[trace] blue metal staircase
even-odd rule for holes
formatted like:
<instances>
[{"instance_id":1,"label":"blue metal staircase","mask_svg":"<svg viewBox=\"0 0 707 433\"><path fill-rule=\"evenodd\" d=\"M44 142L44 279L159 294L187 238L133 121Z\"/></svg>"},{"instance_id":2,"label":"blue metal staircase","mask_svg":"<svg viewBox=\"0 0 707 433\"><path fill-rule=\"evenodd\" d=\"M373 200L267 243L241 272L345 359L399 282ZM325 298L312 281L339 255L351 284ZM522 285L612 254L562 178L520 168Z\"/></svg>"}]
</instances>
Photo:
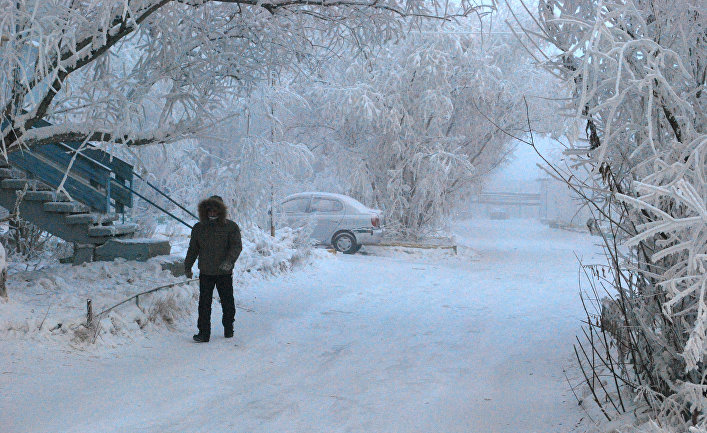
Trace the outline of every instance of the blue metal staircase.
<instances>
[{"instance_id":1,"label":"blue metal staircase","mask_svg":"<svg viewBox=\"0 0 707 433\"><path fill-rule=\"evenodd\" d=\"M137 224L117 222L125 210L133 206L133 195L137 195L173 218L188 226L187 223L135 191L133 185L135 175L132 165L93 146L74 142L38 145L9 152L7 161L0 160L0 205L13 212L18 203L21 218L34 224L43 230L74 244L74 263L98 260L112 260L118 257L137 260L170 253L170 242L148 239L133 239L138 228ZM146 181L146 184L186 211L183 207ZM63 188L68 195L56 192L63 180Z\"/></svg>"}]
</instances>

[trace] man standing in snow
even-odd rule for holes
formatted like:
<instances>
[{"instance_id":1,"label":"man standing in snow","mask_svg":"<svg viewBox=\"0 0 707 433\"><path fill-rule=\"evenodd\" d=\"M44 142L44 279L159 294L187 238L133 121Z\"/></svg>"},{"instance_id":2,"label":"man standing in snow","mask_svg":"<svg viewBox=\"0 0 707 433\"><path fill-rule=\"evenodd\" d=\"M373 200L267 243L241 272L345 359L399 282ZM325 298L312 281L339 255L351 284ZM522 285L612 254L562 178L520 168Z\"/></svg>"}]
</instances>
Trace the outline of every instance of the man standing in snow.
<instances>
[{"instance_id":1,"label":"man standing in snow","mask_svg":"<svg viewBox=\"0 0 707 433\"><path fill-rule=\"evenodd\" d=\"M199 221L192 229L190 242L185 261L185 271L187 278L193 278L192 267L198 256L200 275L200 291L198 313L198 333L192 337L197 342L209 342L211 329L211 308L214 286L217 288L221 302L223 314L224 337L229 338L233 337L233 330L235 314L232 274L235 263L242 249L240 230L236 223L227 219L227 207L220 196L212 196L199 203L198 207Z\"/></svg>"}]
</instances>

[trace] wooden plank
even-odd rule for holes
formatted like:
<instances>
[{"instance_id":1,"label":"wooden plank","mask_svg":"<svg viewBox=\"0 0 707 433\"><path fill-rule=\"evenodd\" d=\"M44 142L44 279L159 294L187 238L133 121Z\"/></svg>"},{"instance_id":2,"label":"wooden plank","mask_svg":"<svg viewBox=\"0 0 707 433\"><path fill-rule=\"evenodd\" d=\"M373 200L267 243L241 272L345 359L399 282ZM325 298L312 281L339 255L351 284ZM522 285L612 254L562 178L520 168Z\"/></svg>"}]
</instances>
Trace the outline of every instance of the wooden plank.
<instances>
[{"instance_id":1,"label":"wooden plank","mask_svg":"<svg viewBox=\"0 0 707 433\"><path fill-rule=\"evenodd\" d=\"M401 242L383 242L376 244L371 244L371 246L392 247L414 248L417 249L449 249L453 250L456 255L457 253L457 245L438 245L424 244L420 244Z\"/></svg>"},{"instance_id":2,"label":"wooden plank","mask_svg":"<svg viewBox=\"0 0 707 433\"><path fill-rule=\"evenodd\" d=\"M41 178L43 182L55 188L58 187L64 177L64 172L38 158L29 152L13 152L8 155L11 163L16 166ZM94 209L101 212L108 212L107 205L104 193L83 182L75 176L69 173L63 187L74 199L84 203Z\"/></svg>"},{"instance_id":3,"label":"wooden plank","mask_svg":"<svg viewBox=\"0 0 707 433\"><path fill-rule=\"evenodd\" d=\"M89 144L90 145L84 147L81 151L82 154L110 168L115 173L117 177L121 177L132 181L133 175L133 166L115 156L113 156L108 153ZM81 147L82 143L76 142L64 142L63 144L70 147L75 150Z\"/></svg>"},{"instance_id":4,"label":"wooden plank","mask_svg":"<svg viewBox=\"0 0 707 433\"><path fill-rule=\"evenodd\" d=\"M109 171L88 160L77 157L72 166L70 174L76 177L81 177L96 189L102 191L105 199L106 186L110 175ZM50 145L37 146L32 149L36 150L35 155L40 158L44 157L51 161L55 166L61 166L63 170L69 165L72 157L70 153L57 145L49 144ZM114 180L111 186L111 198L122 208L132 206L132 193L125 186L118 183ZM41 178L43 173L32 173ZM32 153L34 152L25 150L21 153Z\"/></svg>"},{"instance_id":5,"label":"wooden plank","mask_svg":"<svg viewBox=\"0 0 707 433\"><path fill-rule=\"evenodd\" d=\"M34 147L30 151L45 157L63 168L67 168L71 164L71 169L71 171L84 178L98 182L103 182L103 187L109 175L109 170L96 165L85 159L79 157L71 163L72 156L68 151L55 144L48 144Z\"/></svg>"},{"instance_id":6,"label":"wooden plank","mask_svg":"<svg viewBox=\"0 0 707 433\"><path fill-rule=\"evenodd\" d=\"M105 195L105 189L110 175L110 171L104 169L98 170L92 170L90 166L75 163L69 173L73 177L81 180L86 184L91 186L100 191ZM67 170L70 159L61 160L68 155L63 155L53 152L37 152L26 149L18 153L26 155L33 160L40 160L46 165L52 166L54 169L63 173ZM41 172L38 168L37 170L27 170L41 178ZM13 151L12 155L16 154Z\"/></svg>"},{"instance_id":7,"label":"wooden plank","mask_svg":"<svg viewBox=\"0 0 707 433\"><path fill-rule=\"evenodd\" d=\"M7 156L15 164L52 186L57 187L72 159L75 151L83 146L73 163L64 186L69 193L78 200L82 201L98 211L108 212L110 206L107 202L106 195L106 188L110 178L110 198L113 202L116 210L123 211L125 207L132 207L133 194L125 187L133 183L133 166L122 160L90 144L86 145L79 142L66 142L34 146L30 151L19 149ZM51 126L51 122L40 120L33 127L38 128ZM101 196L100 203L96 196ZM8 122L4 120L3 127ZM110 176L111 170L115 176Z\"/></svg>"},{"instance_id":8,"label":"wooden plank","mask_svg":"<svg viewBox=\"0 0 707 433\"><path fill-rule=\"evenodd\" d=\"M63 142L55 144L35 146L40 153L45 153L53 159L53 155L67 166L73 155L72 149L76 150L83 147L72 168L88 179L93 179L92 172L106 170L95 163L103 165L115 174L115 180L111 187L111 197L116 203L116 208L132 207L132 193L124 188L113 188L117 185L125 186L133 183L133 166L125 161L102 150L89 143L85 145L80 142ZM40 127L50 126L51 123L41 119L36 125ZM102 175L97 182L103 182ZM114 189L116 190L116 194L112 194Z\"/></svg>"},{"instance_id":9,"label":"wooden plank","mask_svg":"<svg viewBox=\"0 0 707 433\"><path fill-rule=\"evenodd\" d=\"M116 205L121 205L127 207L132 207L132 194L125 186L115 182L115 180L112 180L111 188L111 192L110 197L114 200Z\"/></svg>"},{"instance_id":10,"label":"wooden plank","mask_svg":"<svg viewBox=\"0 0 707 433\"><path fill-rule=\"evenodd\" d=\"M110 155L98 149L88 149L81 150L81 154L85 155L108 167L116 174L111 186L111 197L121 209L124 207L132 207L133 201L132 193L125 188L127 182L132 182L133 177L132 166L115 157L109 162ZM104 171L106 170L88 159L83 158L79 155L76 159L73 167L77 166L80 171L85 174L85 177L90 178L91 170L97 170ZM58 145L52 145L60 151L56 152L53 148L45 150L66 161L67 167L72 155L71 151ZM75 149L79 148L80 143L65 143ZM105 181L102 177L98 182L103 182L105 186Z\"/></svg>"}]
</instances>

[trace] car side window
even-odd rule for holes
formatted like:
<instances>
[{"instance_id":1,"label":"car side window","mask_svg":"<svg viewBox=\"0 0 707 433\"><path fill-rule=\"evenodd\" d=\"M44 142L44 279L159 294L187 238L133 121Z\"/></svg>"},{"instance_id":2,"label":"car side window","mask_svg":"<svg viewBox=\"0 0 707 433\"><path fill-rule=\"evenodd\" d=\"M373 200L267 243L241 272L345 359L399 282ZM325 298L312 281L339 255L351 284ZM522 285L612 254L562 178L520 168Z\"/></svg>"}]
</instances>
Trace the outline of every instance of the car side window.
<instances>
[{"instance_id":1,"label":"car side window","mask_svg":"<svg viewBox=\"0 0 707 433\"><path fill-rule=\"evenodd\" d=\"M296 198L287 201L282 204L282 210L286 213L305 213L309 199L307 198Z\"/></svg>"},{"instance_id":2,"label":"car side window","mask_svg":"<svg viewBox=\"0 0 707 433\"><path fill-rule=\"evenodd\" d=\"M311 212L328 213L340 213L343 209L343 205L340 201L332 199L322 198L313 198L311 206Z\"/></svg>"}]
</instances>

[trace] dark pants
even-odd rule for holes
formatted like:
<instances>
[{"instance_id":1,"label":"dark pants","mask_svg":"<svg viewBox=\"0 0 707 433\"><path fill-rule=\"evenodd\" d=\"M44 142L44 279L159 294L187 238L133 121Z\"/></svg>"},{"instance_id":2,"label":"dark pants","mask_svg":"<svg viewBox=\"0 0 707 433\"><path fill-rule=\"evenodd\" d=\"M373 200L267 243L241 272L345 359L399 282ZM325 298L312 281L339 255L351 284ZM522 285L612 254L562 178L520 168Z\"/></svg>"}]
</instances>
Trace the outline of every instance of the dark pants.
<instances>
[{"instance_id":1,"label":"dark pants","mask_svg":"<svg viewBox=\"0 0 707 433\"><path fill-rule=\"evenodd\" d=\"M221 302L223 313L222 323L225 330L233 330L234 319L235 315L235 306L233 292L232 274L226 275L202 275L199 276L200 282L200 291L198 313L198 329L200 335L210 336L211 330L211 308L214 286L216 286Z\"/></svg>"}]
</instances>

